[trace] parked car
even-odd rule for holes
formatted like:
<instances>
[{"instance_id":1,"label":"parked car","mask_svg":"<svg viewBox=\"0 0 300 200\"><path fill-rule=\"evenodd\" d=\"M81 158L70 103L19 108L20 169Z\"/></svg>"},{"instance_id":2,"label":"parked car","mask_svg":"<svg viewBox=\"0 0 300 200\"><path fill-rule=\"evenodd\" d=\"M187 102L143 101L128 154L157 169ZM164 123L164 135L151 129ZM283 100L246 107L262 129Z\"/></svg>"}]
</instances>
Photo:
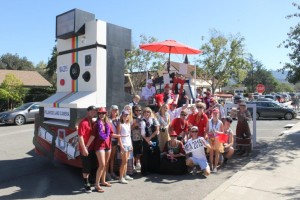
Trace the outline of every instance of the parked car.
<instances>
[{"instance_id":1,"label":"parked car","mask_svg":"<svg viewBox=\"0 0 300 200\"><path fill-rule=\"evenodd\" d=\"M29 102L31 103L26 103L14 109L14 110L3 112L0 113L0 123L22 125L27 122L31 122L34 121L35 117L35 113L36 115L39 111L39 106L38 102Z\"/></svg>"},{"instance_id":2,"label":"parked car","mask_svg":"<svg viewBox=\"0 0 300 200\"><path fill-rule=\"evenodd\" d=\"M273 101L254 101L250 102L246 102L249 104L256 104L256 119L263 118L277 118L281 119L283 118L287 120L290 120L296 118L297 114L293 109L286 107L285 107L277 102ZM253 110L248 108L252 115L253 115Z\"/></svg>"},{"instance_id":3,"label":"parked car","mask_svg":"<svg viewBox=\"0 0 300 200\"><path fill-rule=\"evenodd\" d=\"M271 99L269 99L271 98L260 97L255 100L257 101L275 101Z\"/></svg>"},{"instance_id":4,"label":"parked car","mask_svg":"<svg viewBox=\"0 0 300 200\"><path fill-rule=\"evenodd\" d=\"M281 94L284 99L284 102L286 102L290 101L290 98L288 94Z\"/></svg>"},{"instance_id":5,"label":"parked car","mask_svg":"<svg viewBox=\"0 0 300 200\"><path fill-rule=\"evenodd\" d=\"M235 96L234 97L234 104L237 104L239 101L244 100L245 102L246 99L244 97L237 95Z\"/></svg>"},{"instance_id":6,"label":"parked car","mask_svg":"<svg viewBox=\"0 0 300 200\"><path fill-rule=\"evenodd\" d=\"M264 98L268 98L273 100L276 101L277 101L277 100L276 96L271 94L268 94L264 96Z\"/></svg>"}]
</instances>

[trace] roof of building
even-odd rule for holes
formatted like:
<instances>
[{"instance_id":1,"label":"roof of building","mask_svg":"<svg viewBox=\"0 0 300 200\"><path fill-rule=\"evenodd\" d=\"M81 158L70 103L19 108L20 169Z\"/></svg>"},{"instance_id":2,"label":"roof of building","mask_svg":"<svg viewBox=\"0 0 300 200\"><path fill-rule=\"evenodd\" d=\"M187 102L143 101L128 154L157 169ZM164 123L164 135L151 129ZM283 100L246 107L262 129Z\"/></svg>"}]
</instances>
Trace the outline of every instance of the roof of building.
<instances>
[{"instance_id":1,"label":"roof of building","mask_svg":"<svg viewBox=\"0 0 300 200\"><path fill-rule=\"evenodd\" d=\"M24 87L45 87L52 86L52 84L48 81L36 71L32 71L14 70L0 70L0 84L3 82L7 74L12 74L22 82Z\"/></svg>"}]
</instances>

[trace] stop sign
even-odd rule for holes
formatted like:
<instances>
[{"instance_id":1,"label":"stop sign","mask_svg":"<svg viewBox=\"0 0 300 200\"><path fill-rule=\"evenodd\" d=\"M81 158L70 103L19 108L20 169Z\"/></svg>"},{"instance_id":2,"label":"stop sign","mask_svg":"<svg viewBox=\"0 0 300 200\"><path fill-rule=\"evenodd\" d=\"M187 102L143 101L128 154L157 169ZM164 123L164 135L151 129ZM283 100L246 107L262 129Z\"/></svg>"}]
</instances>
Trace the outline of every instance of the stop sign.
<instances>
[{"instance_id":1,"label":"stop sign","mask_svg":"<svg viewBox=\"0 0 300 200\"><path fill-rule=\"evenodd\" d=\"M265 86L262 84L258 84L256 87L256 91L259 93L263 93L265 90Z\"/></svg>"}]
</instances>

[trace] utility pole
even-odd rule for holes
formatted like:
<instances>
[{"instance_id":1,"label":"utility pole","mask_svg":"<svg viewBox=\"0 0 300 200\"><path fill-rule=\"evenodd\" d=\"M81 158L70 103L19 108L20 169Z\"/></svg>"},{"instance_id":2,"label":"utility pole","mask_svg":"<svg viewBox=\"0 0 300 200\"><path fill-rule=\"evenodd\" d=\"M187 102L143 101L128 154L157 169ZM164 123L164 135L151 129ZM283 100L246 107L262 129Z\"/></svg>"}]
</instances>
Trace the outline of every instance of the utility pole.
<instances>
[{"instance_id":1,"label":"utility pole","mask_svg":"<svg viewBox=\"0 0 300 200\"><path fill-rule=\"evenodd\" d=\"M254 93L254 83L253 79L254 69L253 62L251 62L252 71L251 74L251 83L252 89L252 93Z\"/></svg>"}]
</instances>

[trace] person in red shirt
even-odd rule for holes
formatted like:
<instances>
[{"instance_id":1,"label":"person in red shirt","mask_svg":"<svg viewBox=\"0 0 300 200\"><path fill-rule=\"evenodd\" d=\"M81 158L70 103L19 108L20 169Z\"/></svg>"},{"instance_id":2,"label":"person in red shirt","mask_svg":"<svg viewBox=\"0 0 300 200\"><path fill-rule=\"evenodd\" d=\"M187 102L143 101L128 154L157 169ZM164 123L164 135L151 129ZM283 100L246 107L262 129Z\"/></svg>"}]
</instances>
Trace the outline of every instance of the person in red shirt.
<instances>
[{"instance_id":1,"label":"person in red shirt","mask_svg":"<svg viewBox=\"0 0 300 200\"><path fill-rule=\"evenodd\" d=\"M94 139L94 150L95 150L98 162L98 167L97 171L96 176L95 188L97 192L103 193L104 191L100 186L100 185L106 187L111 187L110 183L106 182L106 168L108 165L108 163L111 151L111 139L112 137L117 138L120 140L120 136L114 133L108 118L106 109L104 107L100 107L98 110L98 116L97 120L94 124L91 137L90 140L93 141ZM101 185L100 182L100 178L101 180Z\"/></svg>"},{"instance_id":2,"label":"person in red shirt","mask_svg":"<svg viewBox=\"0 0 300 200\"><path fill-rule=\"evenodd\" d=\"M192 105L189 107L190 111L190 112L187 118L187 119L189 123L189 127L191 127L194 125L190 122L193 122L195 115L197 115L198 111L196 107L196 105Z\"/></svg>"},{"instance_id":3,"label":"person in red shirt","mask_svg":"<svg viewBox=\"0 0 300 200\"><path fill-rule=\"evenodd\" d=\"M169 132L171 132L175 131L177 134L177 139L183 142L183 143L187 140L188 132L188 122L186 118L187 118L187 112L184 110L182 110L180 114L180 117L178 118L173 119L173 120L170 127L169 128Z\"/></svg>"},{"instance_id":4,"label":"person in red shirt","mask_svg":"<svg viewBox=\"0 0 300 200\"><path fill-rule=\"evenodd\" d=\"M193 126L197 126L198 128L198 136L201 137L206 137L205 131L207 126L208 118L206 114L205 113L205 104L201 102L197 103L196 102L196 107L198 111L198 113L194 115L189 118L189 123Z\"/></svg>"},{"instance_id":5,"label":"person in red shirt","mask_svg":"<svg viewBox=\"0 0 300 200\"><path fill-rule=\"evenodd\" d=\"M89 106L87 109L87 114L85 118L79 123L78 128L78 140L79 144L80 156L82 164L82 174L84 181L84 185L86 192L92 192L91 187L89 181L89 176L91 172L93 166L96 160L96 158L94 148L94 144L93 142L89 142L89 139L91 135L93 124L93 120L92 122L93 117L95 117L97 113L97 108L94 106Z\"/></svg>"}]
</instances>

